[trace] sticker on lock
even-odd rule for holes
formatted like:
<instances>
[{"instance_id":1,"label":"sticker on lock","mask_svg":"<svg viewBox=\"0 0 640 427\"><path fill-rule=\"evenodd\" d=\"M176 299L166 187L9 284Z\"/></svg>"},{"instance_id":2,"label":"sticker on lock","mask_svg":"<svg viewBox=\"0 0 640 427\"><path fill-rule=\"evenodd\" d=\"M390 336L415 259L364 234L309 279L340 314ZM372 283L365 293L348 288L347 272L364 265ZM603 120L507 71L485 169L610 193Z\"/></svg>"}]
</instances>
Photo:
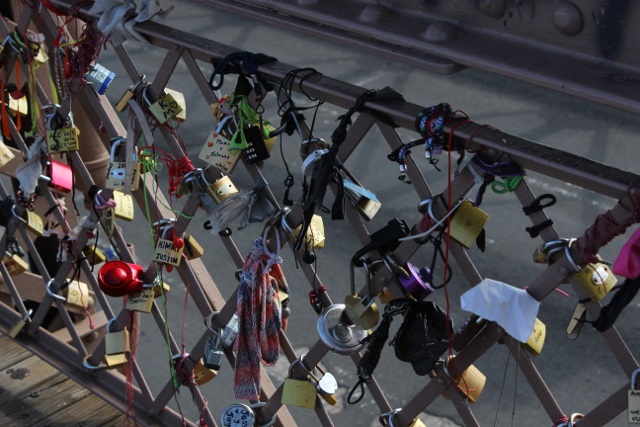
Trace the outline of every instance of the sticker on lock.
<instances>
[{"instance_id":1,"label":"sticker on lock","mask_svg":"<svg viewBox=\"0 0 640 427\"><path fill-rule=\"evenodd\" d=\"M595 264L587 264L580 272L576 273L575 278L587 294L592 301L599 301L616 285L617 281L616 277L607 265L599 263Z\"/></svg>"},{"instance_id":2,"label":"sticker on lock","mask_svg":"<svg viewBox=\"0 0 640 427\"><path fill-rule=\"evenodd\" d=\"M79 144L78 140L79 132L75 126L74 126L47 131L47 140L49 153L58 153L72 151L77 151L79 148Z\"/></svg>"},{"instance_id":3,"label":"sticker on lock","mask_svg":"<svg viewBox=\"0 0 640 427\"><path fill-rule=\"evenodd\" d=\"M471 201L464 200L457 209L451 220L450 231L450 236L468 249L471 248L482 231L488 219L488 215L478 207L472 205Z\"/></svg>"},{"instance_id":4,"label":"sticker on lock","mask_svg":"<svg viewBox=\"0 0 640 427\"><path fill-rule=\"evenodd\" d=\"M209 135L199 155L200 159L228 174L232 173L237 164L241 154L240 150L231 150L229 139L213 130Z\"/></svg>"},{"instance_id":5,"label":"sticker on lock","mask_svg":"<svg viewBox=\"0 0 640 427\"><path fill-rule=\"evenodd\" d=\"M167 239L163 238L159 238L155 248L154 259L156 261L165 264L169 264L175 266L179 266L181 261L183 252L184 250L184 246L177 248L172 240Z\"/></svg>"}]
</instances>

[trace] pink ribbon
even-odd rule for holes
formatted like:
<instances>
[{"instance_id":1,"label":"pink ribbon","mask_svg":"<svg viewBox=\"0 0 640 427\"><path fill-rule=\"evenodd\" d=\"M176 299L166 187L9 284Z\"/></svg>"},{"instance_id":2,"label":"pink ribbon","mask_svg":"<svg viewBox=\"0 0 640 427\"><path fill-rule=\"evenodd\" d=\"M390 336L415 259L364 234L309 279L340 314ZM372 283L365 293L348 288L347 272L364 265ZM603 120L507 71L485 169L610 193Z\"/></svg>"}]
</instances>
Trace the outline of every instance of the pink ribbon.
<instances>
[{"instance_id":1,"label":"pink ribbon","mask_svg":"<svg viewBox=\"0 0 640 427\"><path fill-rule=\"evenodd\" d=\"M617 275L632 279L637 279L640 275L640 229L639 227L624 245L612 267L612 271Z\"/></svg>"}]
</instances>

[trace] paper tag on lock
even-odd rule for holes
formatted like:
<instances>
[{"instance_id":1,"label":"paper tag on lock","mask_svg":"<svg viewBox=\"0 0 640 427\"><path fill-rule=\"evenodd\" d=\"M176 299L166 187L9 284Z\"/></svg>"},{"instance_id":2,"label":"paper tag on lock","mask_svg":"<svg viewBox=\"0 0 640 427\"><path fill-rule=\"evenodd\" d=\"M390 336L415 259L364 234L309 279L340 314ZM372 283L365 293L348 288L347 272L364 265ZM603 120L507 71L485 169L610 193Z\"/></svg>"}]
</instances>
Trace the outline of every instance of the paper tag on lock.
<instances>
[{"instance_id":1,"label":"paper tag on lock","mask_svg":"<svg viewBox=\"0 0 640 427\"><path fill-rule=\"evenodd\" d=\"M640 373L640 367L633 372L631 379L631 388L628 392L628 424L640 424L640 390L636 390L636 384L638 373Z\"/></svg>"},{"instance_id":2,"label":"paper tag on lock","mask_svg":"<svg viewBox=\"0 0 640 427\"><path fill-rule=\"evenodd\" d=\"M617 282L617 278L616 277L607 265L599 263L593 265L589 264L584 267L580 272L576 273L575 278L587 294L592 301L599 301L614 287Z\"/></svg>"},{"instance_id":3,"label":"paper tag on lock","mask_svg":"<svg viewBox=\"0 0 640 427\"><path fill-rule=\"evenodd\" d=\"M174 97L169 93L165 92L160 99L151 105L150 104L149 110L158 121L161 125L165 123L169 120L177 116L182 110L182 108Z\"/></svg>"},{"instance_id":4,"label":"paper tag on lock","mask_svg":"<svg viewBox=\"0 0 640 427\"><path fill-rule=\"evenodd\" d=\"M127 221L132 221L134 218L134 205L132 195L113 190L113 198L117 205L114 208L114 213L117 218L123 219Z\"/></svg>"},{"instance_id":5,"label":"paper tag on lock","mask_svg":"<svg viewBox=\"0 0 640 427\"><path fill-rule=\"evenodd\" d=\"M154 256L154 261L175 266L179 266L182 259L182 255L184 250L184 246L177 248L172 240L167 239L163 238L159 238L156 244Z\"/></svg>"},{"instance_id":6,"label":"paper tag on lock","mask_svg":"<svg viewBox=\"0 0 640 427\"><path fill-rule=\"evenodd\" d=\"M311 409L315 409L317 388L314 384L307 380L299 380L290 378L286 378L284 381L282 394L281 403L285 405L289 405Z\"/></svg>"},{"instance_id":7,"label":"paper tag on lock","mask_svg":"<svg viewBox=\"0 0 640 427\"><path fill-rule=\"evenodd\" d=\"M524 347L528 352L534 356L538 356L541 352L543 347L546 335L546 325L537 318L536 318L532 334L524 345Z\"/></svg>"},{"instance_id":8,"label":"paper tag on lock","mask_svg":"<svg viewBox=\"0 0 640 427\"><path fill-rule=\"evenodd\" d=\"M27 219L26 228L38 236L42 236L44 232L44 226L42 218L36 213L31 211L27 211Z\"/></svg>"},{"instance_id":9,"label":"paper tag on lock","mask_svg":"<svg viewBox=\"0 0 640 427\"><path fill-rule=\"evenodd\" d=\"M228 174L232 173L237 164L241 154L240 150L231 150L229 139L213 130L209 135L199 155L199 158L219 169L223 172Z\"/></svg>"},{"instance_id":10,"label":"paper tag on lock","mask_svg":"<svg viewBox=\"0 0 640 427\"><path fill-rule=\"evenodd\" d=\"M468 249L471 248L482 231L488 219L488 215L478 207L472 205L471 201L465 200L458 207L451 220L450 233L451 237Z\"/></svg>"},{"instance_id":11,"label":"paper tag on lock","mask_svg":"<svg viewBox=\"0 0 640 427\"><path fill-rule=\"evenodd\" d=\"M149 288L137 293L129 295L127 300L126 307L127 309L140 312L150 313L152 309L154 300L154 290L151 288Z\"/></svg>"},{"instance_id":12,"label":"paper tag on lock","mask_svg":"<svg viewBox=\"0 0 640 427\"><path fill-rule=\"evenodd\" d=\"M79 144L78 140L79 130L74 126L51 130L47 130L47 140L49 153L57 153L71 151L77 151L79 148Z\"/></svg>"},{"instance_id":13,"label":"paper tag on lock","mask_svg":"<svg viewBox=\"0 0 640 427\"><path fill-rule=\"evenodd\" d=\"M1 136L0 139L0 167L1 167L5 165L15 158L15 156L11 150L2 141Z\"/></svg>"},{"instance_id":14,"label":"paper tag on lock","mask_svg":"<svg viewBox=\"0 0 640 427\"><path fill-rule=\"evenodd\" d=\"M73 281L65 289L63 293L66 299L66 303L83 309L89 307L89 289L87 284L82 282L77 281Z\"/></svg>"},{"instance_id":15,"label":"paper tag on lock","mask_svg":"<svg viewBox=\"0 0 640 427\"><path fill-rule=\"evenodd\" d=\"M7 253L2 261L10 276L15 276L23 273L29 269L29 264L27 263L21 258L16 254L11 255Z\"/></svg>"}]
</instances>

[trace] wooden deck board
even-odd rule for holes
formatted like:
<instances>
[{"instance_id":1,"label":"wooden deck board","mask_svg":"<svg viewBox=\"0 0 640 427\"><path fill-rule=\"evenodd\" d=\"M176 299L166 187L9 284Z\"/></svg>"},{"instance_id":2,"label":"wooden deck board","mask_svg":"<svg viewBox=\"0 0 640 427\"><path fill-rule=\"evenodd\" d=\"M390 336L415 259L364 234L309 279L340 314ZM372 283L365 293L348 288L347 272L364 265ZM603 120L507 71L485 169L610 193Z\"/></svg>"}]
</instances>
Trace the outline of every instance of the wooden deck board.
<instances>
[{"instance_id":1,"label":"wooden deck board","mask_svg":"<svg viewBox=\"0 0 640 427\"><path fill-rule=\"evenodd\" d=\"M37 426L44 427L68 426L89 427L115 426L121 424L122 413L80 385L57 371L43 361L26 350L8 337L0 337L0 402L0 426L7 427Z\"/></svg>"}]
</instances>

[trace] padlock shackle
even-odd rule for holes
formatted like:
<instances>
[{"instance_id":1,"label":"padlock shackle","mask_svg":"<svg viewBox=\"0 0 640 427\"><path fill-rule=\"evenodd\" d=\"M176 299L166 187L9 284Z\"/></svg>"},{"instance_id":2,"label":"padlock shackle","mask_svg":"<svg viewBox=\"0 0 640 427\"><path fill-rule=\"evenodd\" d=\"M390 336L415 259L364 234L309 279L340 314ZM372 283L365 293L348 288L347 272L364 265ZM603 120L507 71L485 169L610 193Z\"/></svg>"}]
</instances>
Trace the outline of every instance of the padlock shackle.
<instances>
[{"instance_id":1,"label":"padlock shackle","mask_svg":"<svg viewBox=\"0 0 640 427\"><path fill-rule=\"evenodd\" d=\"M582 270L571 254L571 246L576 239L571 239L568 243L564 248L565 254L569 262L574 269L576 274Z\"/></svg>"},{"instance_id":2,"label":"padlock shackle","mask_svg":"<svg viewBox=\"0 0 640 427\"><path fill-rule=\"evenodd\" d=\"M126 138L121 136L119 136L111 139L110 159L111 162L116 162L115 155L118 146L123 143L126 143ZM132 161L136 162L137 156L137 147L134 146L134 151L132 154Z\"/></svg>"},{"instance_id":3,"label":"padlock shackle","mask_svg":"<svg viewBox=\"0 0 640 427\"><path fill-rule=\"evenodd\" d=\"M51 289L51 285L55 282L55 278L52 278L47 282L46 287L46 293L50 296L56 300L63 302L67 302L66 298L53 292Z\"/></svg>"}]
</instances>

